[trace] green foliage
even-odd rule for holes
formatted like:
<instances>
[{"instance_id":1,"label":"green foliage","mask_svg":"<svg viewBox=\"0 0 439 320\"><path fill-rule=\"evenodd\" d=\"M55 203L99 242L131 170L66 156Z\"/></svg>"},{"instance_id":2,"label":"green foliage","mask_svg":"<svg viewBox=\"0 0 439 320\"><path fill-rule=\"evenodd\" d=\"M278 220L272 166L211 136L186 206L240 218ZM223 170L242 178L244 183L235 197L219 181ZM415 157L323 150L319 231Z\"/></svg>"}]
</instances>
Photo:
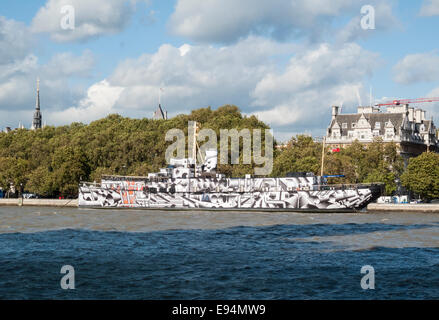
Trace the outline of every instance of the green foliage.
<instances>
[{"instance_id":1,"label":"green foliage","mask_svg":"<svg viewBox=\"0 0 439 320\"><path fill-rule=\"evenodd\" d=\"M188 116L179 116L184 118L183 124L186 129L185 133L187 137L187 120L196 121L202 123L202 128L211 129L215 132L218 138L217 145L217 150L220 150L220 143L219 138L221 129L235 129L239 131L243 129L262 129L262 149L264 153L265 139L264 130L270 128L266 124L260 121L254 116L247 117L242 115L238 107L231 105L226 105L215 110L213 110L209 107L195 110ZM243 139L240 139L240 164L220 164L218 161L218 171L232 177L243 177L247 174L253 174L256 166L254 163L250 164L243 164L242 157L243 143ZM229 161L230 159L230 147L229 149Z\"/></svg>"},{"instance_id":2,"label":"green foliage","mask_svg":"<svg viewBox=\"0 0 439 320\"><path fill-rule=\"evenodd\" d=\"M312 172L315 174L319 174L320 165L321 151L322 147L321 144L315 143L311 137L303 135L298 135L297 137L293 137L288 143L286 148L281 151L275 158L272 176L284 176L290 172Z\"/></svg>"},{"instance_id":3,"label":"green foliage","mask_svg":"<svg viewBox=\"0 0 439 320\"><path fill-rule=\"evenodd\" d=\"M401 175L403 168L403 161L398 152L396 144L391 143L384 144L382 140L376 139L375 141L367 145L362 144L356 141L349 146L336 153L329 152L329 147L325 151L324 174L331 175L344 175L344 178L331 178L329 182L339 184L380 182L386 184L386 194L390 195L396 191L396 186L395 179ZM275 159L272 176L282 176L289 172L312 172L320 175L321 163L322 144L313 141L311 137L300 135L293 138L284 149L279 152Z\"/></svg>"},{"instance_id":4,"label":"green foliage","mask_svg":"<svg viewBox=\"0 0 439 320\"><path fill-rule=\"evenodd\" d=\"M415 158L410 159L406 170L401 177L401 181L403 185L421 197L422 199L427 200L433 199L439 197L439 154L426 152Z\"/></svg>"},{"instance_id":5,"label":"green foliage","mask_svg":"<svg viewBox=\"0 0 439 320\"><path fill-rule=\"evenodd\" d=\"M31 190L35 193L41 196L48 196L52 195L56 193L55 187L53 181L53 177L49 170L46 166L40 166L32 171L29 175L29 179L26 185L27 190Z\"/></svg>"},{"instance_id":6,"label":"green foliage","mask_svg":"<svg viewBox=\"0 0 439 320\"><path fill-rule=\"evenodd\" d=\"M398 153L397 145L393 143L384 143L379 137L371 143L367 145L362 144L356 141L346 148L342 149L340 153L335 153L328 155L325 167L331 170L341 170L336 173L345 175L344 183L367 183L378 182L386 184L385 194L390 195L394 193L397 187L395 180L402 174L403 168L403 159ZM338 183L342 183L341 179L333 179ZM330 174L336 171L329 171Z\"/></svg>"},{"instance_id":7,"label":"green foliage","mask_svg":"<svg viewBox=\"0 0 439 320\"><path fill-rule=\"evenodd\" d=\"M25 185L27 180L27 175L29 171L29 161L22 159L17 159L10 157L0 157L0 187L5 191L9 190L11 185L16 186L16 191L18 194L20 187Z\"/></svg>"},{"instance_id":8,"label":"green foliage","mask_svg":"<svg viewBox=\"0 0 439 320\"><path fill-rule=\"evenodd\" d=\"M18 187L21 183L26 191L33 192L45 197L77 197L79 181L100 181L102 174L131 175L146 175L150 172L154 172L165 166L165 152L170 143L165 141L166 131L175 128L183 130L187 136L188 121L193 120L200 122L203 128L211 128L219 135L219 129L245 128L252 129L268 129L267 125L252 116L244 117L236 106L226 105L215 110L204 108L192 111L190 115L180 115L168 120L132 119L113 114L89 124L73 123L68 126L53 127L49 126L35 131L25 130L15 130L10 133L0 133L0 187L4 190L8 190L11 184ZM247 173L252 173L254 165L241 165L227 167L227 173L233 176L241 176Z\"/></svg>"},{"instance_id":9,"label":"green foliage","mask_svg":"<svg viewBox=\"0 0 439 320\"><path fill-rule=\"evenodd\" d=\"M237 106L227 105L214 110L209 107L195 110L188 115L179 115L169 120L131 119L114 114L86 125L78 123L59 127L46 127L35 131L25 130L15 130L10 133L0 133L0 187L7 191L11 185L18 186L22 185L25 191L33 192L46 197L76 197L79 181L100 181L103 174L144 176L165 166L165 151L172 142L165 142L166 132L171 129L180 129L188 136L188 121L196 121L201 123L201 127L213 129L219 138L221 129L270 129L267 125L253 116L243 116ZM390 195L396 190L395 180L400 176L407 187L426 198L436 197L439 189L437 183L439 176L438 155L428 154L411 161L407 172L401 177L403 170L403 162L395 144L385 144L380 139L366 145L356 142L337 153L331 153L326 147L324 174L343 174L347 178L331 179L331 183L353 183L382 182L386 183L386 193ZM292 138L286 147L274 150L274 164L271 176L284 176L289 172L310 172L320 174L322 144L313 141L311 137L302 134ZM219 171L229 176L238 177L254 173L255 163L243 164L241 151L239 165L219 164ZM240 151L243 147L243 142L240 138Z\"/></svg>"}]
</instances>

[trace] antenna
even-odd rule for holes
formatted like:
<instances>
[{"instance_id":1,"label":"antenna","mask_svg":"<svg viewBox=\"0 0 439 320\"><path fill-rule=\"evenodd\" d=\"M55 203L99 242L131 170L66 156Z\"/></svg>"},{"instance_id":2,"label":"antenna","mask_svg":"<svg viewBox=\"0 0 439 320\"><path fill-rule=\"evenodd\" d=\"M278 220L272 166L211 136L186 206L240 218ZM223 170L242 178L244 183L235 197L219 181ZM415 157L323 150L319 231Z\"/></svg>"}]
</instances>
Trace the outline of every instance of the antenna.
<instances>
[{"instance_id":1,"label":"antenna","mask_svg":"<svg viewBox=\"0 0 439 320\"><path fill-rule=\"evenodd\" d=\"M361 99L358 87L356 89L356 93L359 104L359 106L363 106L362 105Z\"/></svg>"},{"instance_id":2,"label":"antenna","mask_svg":"<svg viewBox=\"0 0 439 320\"><path fill-rule=\"evenodd\" d=\"M164 90L163 88L159 88L159 106L161 103L161 95Z\"/></svg>"}]
</instances>

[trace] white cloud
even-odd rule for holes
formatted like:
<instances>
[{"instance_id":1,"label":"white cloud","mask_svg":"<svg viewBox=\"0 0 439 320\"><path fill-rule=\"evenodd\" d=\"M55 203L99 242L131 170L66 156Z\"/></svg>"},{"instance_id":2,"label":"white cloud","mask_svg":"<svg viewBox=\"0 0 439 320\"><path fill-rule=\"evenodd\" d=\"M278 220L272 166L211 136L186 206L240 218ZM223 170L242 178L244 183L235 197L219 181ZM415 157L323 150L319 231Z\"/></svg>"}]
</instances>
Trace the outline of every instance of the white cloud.
<instances>
[{"instance_id":1,"label":"white cloud","mask_svg":"<svg viewBox=\"0 0 439 320\"><path fill-rule=\"evenodd\" d=\"M83 94L83 88L77 85L72 85L70 81L89 76L94 66L94 58L90 51L86 51L81 55L77 56L70 53L60 53L55 55L46 63L41 63L32 52L32 41L29 36L29 30L25 25L0 17L0 128L6 126L16 127L20 120L26 127L30 126L35 104L36 78L41 77L40 92L44 120L51 110L56 110L75 103Z\"/></svg>"},{"instance_id":2,"label":"white cloud","mask_svg":"<svg viewBox=\"0 0 439 320\"><path fill-rule=\"evenodd\" d=\"M288 44L283 44L267 39L251 37L232 46L220 48L215 48L207 46L191 46L186 44L177 48L171 45L162 45L155 54L144 54L136 59L127 59L118 65L111 76L103 82L95 84L88 93L88 97L75 106L57 114L53 121L64 119L88 122L102 117L111 112L117 112L126 116L143 117L150 117L153 112L157 108L159 88L165 88L162 97L162 103L171 115L186 112L197 107L217 106L230 103L245 107L249 105L251 91L259 80L268 72L277 69L272 56L291 54L295 46ZM105 99L112 91L111 100Z\"/></svg>"},{"instance_id":3,"label":"white cloud","mask_svg":"<svg viewBox=\"0 0 439 320\"><path fill-rule=\"evenodd\" d=\"M314 46L300 45L281 42L262 37L248 36L232 44L220 48L206 45L183 45L179 48L165 43L154 54L144 54L135 59L128 59L120 63L109 77L92 85L88 90L73 87L68 83L76 77L88 77L94 65L93 55L88 51L79 56L68 53L56 54L44 65L25 47L19 46L14 50L21 52L21 58L0 65L0 114L4 114L3 110L15 110L19 112L8 112L10 119L0 121L0 125L4 126L22 117L20 110L28 110L30 121L35 99L35 80L38 75L42 79L41 88L43 116L49 124L62 124L74 121L88 122L115 112L134 117L150 117L157 105L159 88L165 88L161 102L171 115L187 112L194 108L211 106L216 107L226 104L237 104L245 114L255 114L273 126L276 132L299 132L304 128L319 130L327 125L331 104L357 103L357 91L364 95L362 82L373 72L377 62L377 56L352 43L337 45L324 44ZM335 15L347 6L347 1L335 1L331 7L324 7L321 1L311 3L293 2L295 6L301 5L301 10L316 18L320 15ZM52 29L52 36L57 36L57 31ZM88 0L91 4L96 4L96 0Z\"/></svg>"},{"instance_id":4,"label":"white cloud","mask_svg":"<svg viewBox=\"0 0 439 320\"><path fill-rule=\"evenodd\" d=\"M354 7L351 0L294 0L290 1L278 0L266 1L244 0L239 1L229 0L212 0L208 1L186 0L178 0L174 14L170 18L169 27L173 33L201 42L231 42L251 34L264 35L272 35L277 38L283 38L294 33L299 34L305 29L315 31L324 27L327 23L327 19L338 15L342 11Z\"/></svg>"},{"instance_id":5,"label":"white cloud","mask_svg":"<svg viewBox=\"0 0 439 320\"><path fill-rule=\"evenodd\" d=\"M439 97L439 87L434 89L426 96L428 97L433 97L431 96L438 97Z\"/></svg>"},{"instance_id":6,"label":"white cloud","mask_svg":"<svg viewBox=\"0 0 439 320\"><path fill-rule=\"evenodd\" d=\"M220 48L208 46L189 46L175 47L171 45L162 45L155 54L145 54L136 59L129 59L119 64L111 76L103 83L95 84L93 99L89 97L78 105L58 114L57 119L71 119L88 122L102 117L111 112L117 112L126 116L141 117L150 117L157 105L159 88L165 88L161 103L171 116L180 113L186 113L195 108L211 106L215 108L225 104L237 104L245 114L255 114L262 120L271 124L276 132L298 132L304 128L311 130L320 130L328 125L331 104L357 104L357 92L366 97L361 81L369 76L377 65L377 55L367 51L355 44L346 44L340 47L325 44L311 48L298 47L264 38L250 37L233 45ZM280 55L289 61L286 67L277 63L275 58Z\"/></svg>"},{"instance_id":7,"label":"white cloud","mask_svg":"<svg viewBox=\"0 0 439 320\"><path fill-rule=\"evenodd\" d=\"M87 92L87 96L80 101L77 107L71 107L67 109L48 113L48 119L51 123L64 124L69 124L72 122L88 122L92 119L99 119L117 111L114 108L116 101L119 99L120 95L124 89L121 87L113 87L109 85L108 81L104 80L91 86Z\"/></svg>"},{"instance_id":8,"label":"white cloud","mask_svg":"<svg viewBox=\"0 0 439 320\"><path fill-rule=\"evenodd\" d=\"M428 121L432 117L436 127L438 127L439 123L438 118L439 120L439 101L434 101L436 102L417 104L412 104L411 107L420 108L427 111L426 114L426 118ZM437 87L432 90L424 95L422 96L425 97L439 97L439 87Z\"/></svg>"},{"instance_id":9,"label":"white cloud","mask_svg":"<svg viewBox=\"0 0 439 320\"><path fill-rule=\"evenodd\" d=\"M420 53L407 55L395 65L393 69L394 75L394 81L401 84L410 84L418 82L430 82L439 80L439 55L434 52L430 52L426 53Z\"/></svg>"},{"instance_id":10,"label":"white cloud","mask_svg":"<svg viewBox=\"0 0 439 320\"><path fill-rule=\"evenodd\" d=\"M33 55L29 55L22 60L6 65L0 65L0 109L6 109L15 110L23 109L23 106L27 104L31 101L32 93L32 89L35 85L30 83L29 75L35 75L32 79L33 81L36 79L36 72L38 68L38 59Z\"/></svg>"},{"instance_id":11,"label":"white cloud","mask_svg":"<svg viewBox=\"0 0 439 320\"><path fill-rule=\"evenodd\" d=\"M374 8L375 20L375 29L366 29L366 30L361 27L361 20L363 16L360 12L356 15L342 28L337 32L336 37L337 42L351 42L355 41L359 39L370 37L380 32L388 31L394 29L402 29L402 25L400 21L393 15L392 3L388 2L380 1L369 1L369 4Z\"/></svg>"},{"instance_id":12,"label":"white cloud","mask_svg":"<svg viewBox=\"0 0 439 320\"><path fill-rule=\"evenodd\" d=\"M191 49L191 46L187 44L182 45L180 48L179 48L181 56L183 56L187 54Z\"/></svg>"},{"instance_id":13,"label":"white cloud","mask_svg":"<svg viewBox=\"0 0 439 320\"><path fill-rule=\"evenodd\" d=\"M239 105L247 105L250 98L249 93L256 84L266 73L275 69L275 63L272 59L273 55L291 53L294 46L287 44L281 44L267 39L251 37L232 46L217 48L206 46L189 46L185 45L179 48L169 45L162 45L154 55L145 54L134 60L127 60L119 65L109 80L111 84L128 88L123 93L118 104L122 108L148 110L146 115L150 115L157 103L159 87L164 87L163 103L172 107L173 112L185 111L189 107L198 107L231 103Z\"/></svg>"},{"instance_id":14,"label":"white cloud","mask_svg":"<svg viewBox=\"0 0 439 320\"><path fill-rule=\"evenodd\" d=\"M439 0L424 0L423 4L420 11L420 15L423 16L435 16L439 15Z\"/></svg>"},{"instance_id":15,"label":"white cloud","mask_svg":"<svg viewBox=\"0 0 439 320\"><path fill-rule=\"evenodd\" d=\"M16 112L23 108L23 105L28 102L30 97L29 92L25 89L28 82L27 76L34 73L38 66L37 57L31 54L30 51L32 42L29 36L28 28L23 24L0 16L0 109L13 110ZM8 120L3 117L1 122Z\"/></svg>"},{"instance_id":16,"label":"white cloud","mask_svg":"<svg viewBox=\"0 0 439 320\"><path fill-rule=\"evenodd\" d=\"M261 111L254 113L258 118L265 122L275 126L278 125L282 126L291 124L300 120L307 112L303 109L292 110L291 106L287 104L276 105L273 109Z\"/></svg>"},{"instance_id":17,"label":"white cloud","mask_svg":"<svg viewBox=\"0 0 439 320\"><path fill-rule=\"evenodd\" d=\"M28 54L23 60L6 65L0 65L0 109L18 110L33 109L35 101L35 90L37 77L41 78L41 87L42 105L47 111L47 108L55 109L64 107L66 103L70 104L79 97L81 89L69 86L69 81L75 78L81 78L86 77L94 66L94 61L93 57L89 51L85 51L81 56L76 56L70 53L63 53L55 55L47 64L40 64L37 57L32 54Z\"/></svg>"},{"instance_id":18,"label":"white cloud","mask_svg":"<svg viewBox=\"0 0 439 320\"><path fill-rule=\"evenodd\" d=\"M107 34L114 34L123 30L129 22L138 2L149 2L144 0L48 0L44 7L40 8L32 21L32 31L38 33L44 32L50 34L52 39L59 42L76 41L82 41L91 38ZM61 13L61 8L67 5L73 6L75 15L75 28L72 30L65 30L61 28L61 20L66 14Z\"/></svg>"},{"instance_id":19,"label":"white cloud","mask_svg":"<svg viewBox=\"0 0 439 320\"><path fill-rule=\"evenodd\" d=\"M378 24L383 27L395 21L391 13L390 1L362 0L358 1L346 0L274 0L270 1L260 0L212 0L208 1L188 0L178 0L175 10L170 19L168 26L173 33L200 42L210 42L229 43L253 34L254 35L272 36L277 39L284 39L290 36L301 36L306 35L314 38L326 33L330 35L333 30L332 25L335 19L347 15L360 16L361 5L372 4L376 7L377 16L384 19ZM352 24L343 36L349 38L359 31ZM392 20L384 20L390 16Z\"/></svg>"},{"instance_id":20,"label":"white cloud","mask_svg":"<svg viewBox=\"0 0 439 320\"><path fill-rule=\"evenodd\" d=\"M4 17L0 16L0 66L7 64L14 63L15 61L23 59L27 55L32 43L30 34L28 29L23 23L12 20L9 20Z\"/></svg>"},{"instance_id":21,"label":"white cloud","mask_svg":"<svg viewBox=\"0 0 439 320\"><path fill-rule=\"evenodd\" d=\"M60 53L53 56L47 64L42 67L43 73L49 76L58 77L60 76L65 77L74 76L88 77L92 68L94 67L95 61L93 54L90 50L85 50L81 56L76 56L70 52Z\"/></svg>"},{"instance_id":22,"label":"white cloud","mask_svg":"<svg viewBox=\"0 0 439 320\"><path fill-rule=\"evenodd\" d=\"M252 105L267 106L266 110L255 112L256 115L275 126L291 125L297 128L317 127L326 128L331 105L336 104L354 105L358 103L357 93L361 92L360 96L365 96L362 83L370 75L377 66L377 54L366 51L356 44L347 44L340 47L323 44L314 49L307 50L293 57L284 71L279 73L270 73L260 80L254 90L252 95L254 99Z\"/></svg>"}]
</instances>

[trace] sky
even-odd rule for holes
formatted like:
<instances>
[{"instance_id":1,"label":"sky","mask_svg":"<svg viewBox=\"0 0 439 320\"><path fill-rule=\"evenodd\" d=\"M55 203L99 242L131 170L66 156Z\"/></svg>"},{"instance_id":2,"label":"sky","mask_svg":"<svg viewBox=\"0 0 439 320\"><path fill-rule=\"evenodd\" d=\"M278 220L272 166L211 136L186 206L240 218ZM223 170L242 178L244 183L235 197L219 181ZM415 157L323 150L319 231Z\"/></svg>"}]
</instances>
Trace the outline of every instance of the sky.
<instances>
[{"instance_id":1,"label":"sky","mask_svg":"<svg viewBox=\"0 0 439 320\"><path fill-rule=\"evenodd\" d=\"M300 132L322 137L329 123L332 105L343 105L343 112L356 112L357 106L403 98L439 97L439 0L266 0L161 0L16 0L2 2L0 9L0 129L8 126L14 128L21 123L30 128L35 104L36 79L40 77L40 93L43 122L49 125L63 125L75 122L89 123L113 113L135 118L151 117L158 104L160 88L162 105L171 116L210 106L214 109L226 104L236 104L245 115L254 115L271 126L277 140L285 141ZM427 117L439 118L439 103L430 103L419 106L427 110Z\"/></svg>"}]
</instances>

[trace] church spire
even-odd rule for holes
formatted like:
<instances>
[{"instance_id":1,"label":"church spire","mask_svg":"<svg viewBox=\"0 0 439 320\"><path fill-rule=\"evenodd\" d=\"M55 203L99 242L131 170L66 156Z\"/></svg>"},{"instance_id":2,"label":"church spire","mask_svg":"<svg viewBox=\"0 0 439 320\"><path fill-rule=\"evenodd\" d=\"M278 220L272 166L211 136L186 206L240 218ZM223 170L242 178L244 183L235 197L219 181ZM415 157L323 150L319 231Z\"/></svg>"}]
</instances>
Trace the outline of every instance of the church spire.
<instances>
[{"instance_id":1,"label":"church spire","mask_svg":"<svg viewBox=\"0 0 439 320\"><path fill-rule=\"evenodd\" d=\"M157 120L167 120L167 111L164 111L161 105L161 94L164 90L163 88L159 88L159 104L157 109L154 113L153 111L153 118Z\"/></svg>"},{"instance_id":2,"label":"church spire","mask_svg":"<svg viewBox=\"0 0 439 320\"><path fill-rule=\"evenodd\" d=\"M40 129L42 126L42 116L40 110L40 105L39 86L40 80L41 79L37 78L37 88L36 103L34 115L31 129L35 130L36 129Z\"/></svg>"},{"instance_id":3,"label":"church spire","mask_svg":"<svg viewBox=\"0 0 439 320\"><path fill-rule=\"evenodd\" d=\"M39 90L39 86L40 80L41 79L37 78L37 90L36 105L36 110L40 110L40 103Z\"/></svg>"}]
</instances>

